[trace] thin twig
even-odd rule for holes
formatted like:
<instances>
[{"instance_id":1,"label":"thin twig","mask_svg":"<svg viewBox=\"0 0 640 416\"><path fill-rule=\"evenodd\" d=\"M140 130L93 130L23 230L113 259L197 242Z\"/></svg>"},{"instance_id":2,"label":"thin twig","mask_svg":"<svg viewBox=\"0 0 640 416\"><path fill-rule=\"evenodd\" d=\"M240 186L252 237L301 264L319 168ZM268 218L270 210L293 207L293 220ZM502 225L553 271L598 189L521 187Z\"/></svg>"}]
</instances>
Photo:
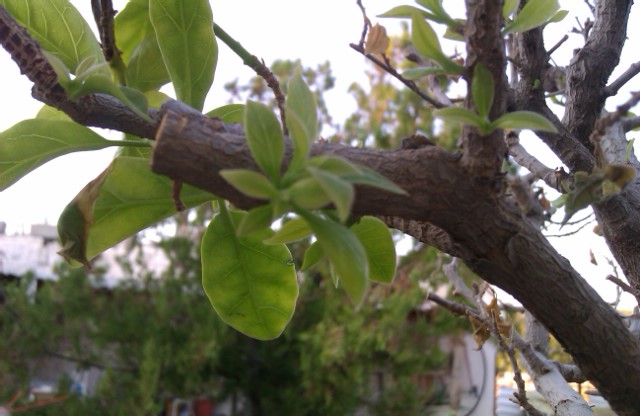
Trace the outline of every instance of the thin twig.
<instances>
[{"instance_id":1,"label":"thin twig","mask_svg":"<svg viewBox=\"0 0 640 416\"><path fill-rule=\"evenodd\" d=\"M569 39L569 37L566 33L554 46L549 49L547 53L549 56L553 54L561 45Z\"/></svg>"},{"instance_id":2,"label":"thin twig","mask_svg":"<svg viewBox=\"0 0 640 416\"><path fill-rule=\"evenodd\" d=\"M628 69L616 79L604 88L604 93L606 97L608 97L616 95L622 86L623 86L639 73L640 73L640 60L630 65Z\"/></svg>"},{"instance_id":3,"label":"thin twig","mask_svg":"<svg viewBox=\"0 0 640 416\"><path fill-rule=\"evenodd\" d=\"M562 193L562 189L555 170L548 167L533 156L520 144L518 136L515 132L511 132L506 136L506 141L510 155L514 158L517 163L527 169L537 178L545 182L550 187Z\"/></svg>"},{"instance_id":4,"label":"thin twig","mask_svg":"<svg viewBox=\"0 0 640 416\"><path fill-rule=\"evenodd\" d=\"M396 69L382 61L372 54L368 54L364 52L364 47L351 43L350 47L360 53L388 73L397 79L423 99L434 106L436 108L443 108L447 106L440 102L419 89L416 83L403 77Z\"/></svg>"},{"instance_id":5,"label":"thin twig","mask_svg":"<svg viewBox=\"0 0 640 416\"><path fill-rule=\"evenodd\" d=\"M366 13L366 11L363 5L361 0L356 0L356 2L362 13L364 23L360 41L358 45L362 48L364 49L365 39L366 41L366 36L368 31L371 26L371 22Z\"/></svg>"},{"instance_id":6,"label":"thin twig","mask_svg":"<svg viewBox=\"0 0 640 416\"><path fill-rule=\"evenodd\" d=\"M628 293L629 293L635 297L639 305L640 303L640 290L636 289L635 289L617 277L612 275L609 275L605 278L618 286L619 288Z\"/></svg>"},{"instance_id":7,"label":"thin twig","mask_svg":"<svg viewBox=\"0 0 640 416\"><path fill-rule=\"evenodd\" d=\"M285 97L281 89L279 81L270 69L265 65L264 61L259 59L250 53L237 41L216 23L214 23L214 32L217 38L227 45L232 51L242 59L244 64L255 70L256 74L263 78L274 93L280 113L280 117L285 135L288 133L286 122Z\"/></svg>"},{"instance_id":8,"label":"thin twig","mask_svg":"<svg viewBox=\"0 0 640 416\"><path fill-rule=\"evenodd\" d=\"M545 234L545 237L548 238L564 237L574 235L581 231L583 229L587 226L591 224L591 222L587 222L575 230L574 230L570 232L559 234Z\"/></svg>"}]
</instances>

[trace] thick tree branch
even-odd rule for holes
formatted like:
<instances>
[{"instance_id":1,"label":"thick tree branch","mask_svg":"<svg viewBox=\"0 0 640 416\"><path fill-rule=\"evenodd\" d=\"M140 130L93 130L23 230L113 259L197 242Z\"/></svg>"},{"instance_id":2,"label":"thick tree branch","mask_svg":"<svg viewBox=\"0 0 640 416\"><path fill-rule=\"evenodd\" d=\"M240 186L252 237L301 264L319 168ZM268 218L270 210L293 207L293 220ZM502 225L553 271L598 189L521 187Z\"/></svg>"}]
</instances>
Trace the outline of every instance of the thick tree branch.
<instances>
[{"instance_id":1,"label":"thick tree branch","mask_svg":"<svg viewBox=\"0 0 640 416\"><path fill-rule=\"evenodd\" d=\"M612 72L619 62L621 50L625 40L629 14L633 0L601 0L596 3L596 9L594 26L584 47L576 52L567 70L566 110L563 118L563 122L571 134L575 137L588 149L593 150L593 144L588 140L596 120L600 117L607 95L606 87L607 81Z\"/></svg>"},{"instance_id":2,"label":"thick tree branch","mask_svg":"<svg viewBox=\"0 0 640 416\"><path fill-rule=\"evenodd\" d=\"M331 154L371 167L395 182L408 192L408 196L395 195L369 188L357 188L353 213L404 218L408 220L425 221L442 230L460 249L456 252L471 269L490 283L502 288L514 296L555 336L614 407L625 408L630 405L640 409L640 347L621 319L551 246L538 230L524 220L518 209L476 185L478 180L466 174L457 157L433 146L416 149L400 149L393 151L358 149L326 143L315 143L311 154ZM220 169L235 168L257 169L242 135L221 131L220 124L215 125L207 117L183 116L171 110L167 110L157 135L152 162L153 170L212 192L231 201L240 208L250 208L263 203L238 193L219 176ZM603 362L602 356L617 357L615 365ZM291 150L286 149L285 159L290 160ZM614 381L626 378L623 387Z\"/></svg>"},{"instance_id":3,"label":"thick tree branch","mask_svg":"<svg viewBox=\"0 0 640 416\"><path fill-rule=\"evenodd\" d=\"M466 0L467 18L464 32L467 48L466 68L471 70L480 62L489 69L494 81L494 100L488 116L490 120L496 119L506 112L508 84L505 71L506 63L505 46L504 39L500 32L502 25L502 8L500 2L489 0ZM497 129L486 136L480 135L476 128L465 126L463 130L462 142L463 150L463 164L469 167L473 174L490 178L500 171L506 150L501 129ZM467 95L465 101L465 108L475 108L472 98L471 90L472 84L472 75L471 71L467 75Z\"/></svg>"},{"instance_id":4,"label":"thick tree branch","mask_svg":"<svg viewBox=\"0 0 640 416\"><path fill-rule=\"evenodd\" d=\"M545 133L539 132L538 135L545 144L572 170L590 171L595 159L586 148L571 133L548 107L546 103L543 89L540 80L544 80L546 72L550 67L548 62L549 56L544 47L541 27L517 35L517 61L520 78L514 91L514 110L524 110L536 112L544 116L552 122L557 129L558 133Z\"/></svg>"}]
</instances>

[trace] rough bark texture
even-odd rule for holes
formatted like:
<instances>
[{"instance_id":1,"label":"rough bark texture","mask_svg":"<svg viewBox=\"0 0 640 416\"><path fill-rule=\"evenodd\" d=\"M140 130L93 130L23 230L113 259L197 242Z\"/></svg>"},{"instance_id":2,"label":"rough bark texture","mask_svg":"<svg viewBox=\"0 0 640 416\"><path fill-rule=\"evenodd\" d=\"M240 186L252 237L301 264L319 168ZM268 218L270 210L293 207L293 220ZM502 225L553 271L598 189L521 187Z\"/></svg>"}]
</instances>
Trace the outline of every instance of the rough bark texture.
<instances>
[{"instance_id":1,"label":"rough bark texture","mask_svg":"<svg viewBox=\"0 0 640 416\"><path fill-rule=\"evenodd\" d=\"M464 129L462 153L449 153L434 146L386 151L353 148L325 143L314 143L312 154L334 154L377 170L407 191L408 196L400 196L367 187L358 187L353 213L375 215L384 219L387 224L403 230L460 258L482 278L512 294L558 339L583 372L598 388L620 415L640 415L640 346L621 319L552 247L504 192L506 182L498 170L505 150L500 131L482 138L473 129ZM491 119L503 112L511 95L510 107L541 112L556 124L561 134L542 134L542 138L571 170L590 170L596 163L588 137L604 104L606 81L618 60L624 37L631 0L602 0L597 3L597 20L585 48L577 52L567 71L567 109L562 122L552 115L544 102L542 88L536 88L535 80L543 79L548 59L539 28L518 36L521 80L513 92L508 91L504 73L504 47L500 35L500 1L467 0L468 24L464 32L469 45L467 70L479 61L484 62L494 76L496 91ZM234 126L227 126L171 103L159 113L152 112L150 121L141 119L115 100L101 95L90 95L75 101L69 101L51 74L52 69L43 58L38 46L0 6L0 42L34 84L34 96L62 110L81 124L110 128L157 140L151 165L154 171L212 192L242 208L250 208L261 203L239 193L219 176L220 169L245 168L257 170L241 130ZM596 214L611 248L633 286L640 282L640 183L635 182L626 191L595 206ZM287 161L292 153L289 147L286 154Z\"/></svg>"}]
</instances>

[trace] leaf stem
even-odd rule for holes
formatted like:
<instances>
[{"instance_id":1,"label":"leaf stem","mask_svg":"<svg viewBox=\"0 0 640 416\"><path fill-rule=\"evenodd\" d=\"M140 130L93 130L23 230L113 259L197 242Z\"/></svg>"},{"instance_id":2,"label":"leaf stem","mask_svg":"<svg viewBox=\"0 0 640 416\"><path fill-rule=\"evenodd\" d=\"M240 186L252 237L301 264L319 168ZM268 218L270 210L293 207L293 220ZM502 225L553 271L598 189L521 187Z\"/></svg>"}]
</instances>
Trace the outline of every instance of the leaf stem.
<instances>
[{"instance_id":1,"label":"leaf stem","mask_svg":"<svg viewBox=\"0 0 640 416\"><path fill-rule=\"evenodd\" d=\"M279 82L275 76L262 60L259 59L248 51L237 41L224 30L218 24L214 23L214 30L215 36L228 46L232 51L242 59L244 64L255 70L256 74L263 78L269 87L273 90L278 106L280 113L280 117L285 135L288 134L286 123L285 108L285 97L281 90Z\"/></svg>"}]
</instances>

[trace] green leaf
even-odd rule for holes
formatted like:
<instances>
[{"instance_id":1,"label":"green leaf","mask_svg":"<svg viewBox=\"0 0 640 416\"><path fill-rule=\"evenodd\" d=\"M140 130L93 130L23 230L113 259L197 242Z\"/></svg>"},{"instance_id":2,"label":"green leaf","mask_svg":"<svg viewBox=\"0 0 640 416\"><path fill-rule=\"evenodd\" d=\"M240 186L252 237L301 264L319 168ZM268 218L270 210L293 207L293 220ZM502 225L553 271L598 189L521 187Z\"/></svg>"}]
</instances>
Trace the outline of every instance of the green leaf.
<instances>
[{"instance_id":1,"label":"green leaf","mask_svg":"<svg viewBox=\"0 0 640 416\"><path fill-rule=\"evenodd\" d=\"M297 181L287 189L286 194L289 200L298 207L310 210L318 209L329 205L331 201L318 180L312 177L305 177Z\"/></svg>"},{"instance_id":2,"label":"green leaf","mask_svg":"<svg viewBox=\"0 0 640 416\"><path fill-rule=\"evenodd\" d=\"M202 110L205 98L212 84L217 61L218 49L213 30L213 19L209 0L155 0L149 2L149 16L157 37L158 44L167 69L176 92L178 99L198 110Z\"/></svg>"},{"instance_id":3,"label":"green leaf","mask_svg":"<svg viewBox=\"0 0 640 416\"><path fill-rule=\"evenodd\" d=\"M390 283L393 279L396 269L396 255L395 246L389 228L381 221L375 217L367 216L363 216L357 223L350 227L363 246L367 255L369 267L369 279L384 283Z\"/></svg>"},{"instance_id":4,"label":"green leaf","mask_svg":"<svg viewBox=\"0 0 640 416\"><path fill-rule=\"evenodd\" d=\"M348 218L355 196L353 187L350 183L331 173L320 169L309 166L307 169L310 173L318 182L325 193L335 206L340 220L344 222Z\"/></svg>"},{"instance_id":5,"label":"green leaf","mask_svg":"<svg viewBox=\"0 0 640 416\"><path fill-rule=\"evenodd\" d=\"M324 256L323 252L318 241L315 241L306 249L303 260L303 263L300 269L302 271L307 270L317 264Z\"/></svg>"},{"instance_id":6,"label":"green leaf","mask_svg":"<svg viewBox=\"0 0 640 416\"><path fill-rule=\"evenodd\" d=\"M487 117L493 103L494 97L494 83L493 78L489 70L482 62L478 62L474 67L474 72L472 82L472 94L474 102L478 111L478 115L483 119Z\"/></svg>"},{"instance_id":7,"label":"green leaf","mask_svg":"<svg viewBox=\"0 0 640 416\"><path fill-rule=\"evenodd\" d=\"M63 247L61 254L70 260L76 260L86 264L89 260L108 248L143 229L177 213L172 195L173 183L169 178L151 173L146 158L118 157L112 163L100 176L86 186L65 209L65 213L61 217L58 225ZM189 208L214 199L213 195L184 184L181 194L181 201ZM68 227L74 227L71 232Z\"/></svg>"},{"instance_id":8,"label":"green leaf","mask_svg":"<svg viewBox=\"0 0 640 416\"><path fill-rule=\"evenodd\" d=\"M468 125L474 126L479 128L483 127L484 119L482 118L472 111L468 109L460 107L449 107L433 111L434 115L445 120L449 121L462 123Z\"/></svg>"},{"instance_id":9,"label":"green leaf","mask_svg":"<svg viewBox=\"0 0 640 416\"><path fill-rule=\"evenodd\" d=\"M555 127L549 120L537 113L528 111L515 111L517 112L506 113L491 123L493 128L514 129L527 129L557 133L557 129Z\"/></svg>"},{"instance_id":10,"label":"green leaf","mask_svg":"<svg viewBox=\"0 0 640 416\"><path fill-rule=\"evenodd\" d=\"M415 12L425 18L432 20L436 20L436 16L421 9L414 6L404 5L400 5L402 6L397 6L382 14L378 15L378 17L399 18L411 18Z\"/></svg>"},{"instance_id":11,"label":"green leaf","mask_svg":"<svg viewBox=\"0 0 640 416\"><path fill-rule=\"evenodd\" d=\"M107 140L91 130L70 120L60 120L39 118L22 121L0 134L0 191L6 189L28 173L47 162L59 156L73 152L102 149L111 146L119 146L123 142Z\"/></svg>"},{"instance_id":12,"label":"green leaf","mask_svg":"<svg viewBox=\"0 0 640 416\"><path fill-rule=\"evenodd\" d=\"M569 11L567 10L559 10L559 11L552 16L552 18L546 23L557 23L563 21L569 13Z\"/></svg>"},{"instance_id":13,"label":"green leaf","mask_svg":"<svg viewBox=\"0 0 640 416\"><path fill-rule=\"evenodd\" d=\"M284 139L280 124L270 108L263 104L249 100L246 104L244 118L244 124L249 148L256 162L267 175L274 183L278 183L280 175L280 167L282 162L284 151Z\"/></svg>"},{"instance_id":14,"label":"green leaf","mask_svg":"<svg viewBox=\"0 0 640 416\"><path fill-rule=\"evenodd\" d=\"M416 0L417 3L424 7L431 12L434 16L433 20L437 22L446 24L450 27L455 27L459 25L454 19L450 17L442 6L442 0Z\"/></svg>"},{"instance_id":15,"label":"green leaf","mask_svg":"<svg viewBox=\"0 0 640 416\"><path fill-rule=\"evenodd\" d=\"M537 0L533 1L528 1L516 16L511 23L506 26L503 30L503 34L524 32L547 23L556 13L560 7L558 0Z\"/></svg>"},{"instance_id":16,"label":"green leaf","mask_svg":"<svg viewBox=\"0 0 640 416\"><path fill-rule=\"evenodd\" d=\"M312 92L302 78L300 69L298 68L289 82L286 103L287 125L289 129L289 134L292 139L294 150L293 158L289 169L295 169L303 164L303 161L307 158L312 141L315 140L318 128L318 122L315 98Z\"/></svg>"},{"instance_id":17,"label":"green leaf","mask_svg":"<svg viewBox=\"0 0 640 416\"><path fill-rule=\"evenodd\" d=\"M603 196L603 189L602 184L606 178L603 172L595 167L593 172L589 175L587 172L579 171L574 174L574 185L573 190L566 195L565 204L565 215L562 221L563 225L567 223L570 218L577 212L585 208L591 204L600 201Z\"/></svg>"},{"instance_id":18,"label":"green leaf","mask_svg":"<svg viewBox=\"0 0 640 416\"><path fill-rule=\"evenodd\" d=\"M102 51L99 43L88 24L74 6L67 0L1 0L0 2L15 19L19 23L27 28L32 37L37 40L43 49L53 54L61 60L66 67L74 71L83 59L89 57L104 62Z\"/></svg>"},{"instance_id":19,"label":"green leaf","mask_svg":"<svg viewBox=\"0 0 640 416\"><path fill-rule=\"evenodd\" d=\"M362 301L368 282L369 267L365 249L352 231L338 223L320 218L312 214L300 212L301 216L306 220L316 236L318 244L333 266L345 290L353 302L357 305Z\"/></svg>"},{"instance_id":20,"label":"green leaf","mask_svg":"<svg viewBox=\"0 0 640 416\"><path fill-rule=\"evenodd\" d=\"M104 93L116 97L144 119L151 121L147 113L147 105L146 98L142 92L116 84L111 77L107 62L98 62L92 57L88 57L80 63L77 71L77 75L74 79L63 82L62 83L71 99L92 93Z\"/></svg>"},{"instance_id":21,"label":"green leaf","mask_svg":"<svg viewBox=\"0 0 640 416\"><path fill-rule=\"evenodd\" d=\"M516 10L519 6L520 0L504 0L503 6L502 9L503 18L506 19L510 17Z\"/></svg>"},{"instance_id":22,"label":"green leaf","mask_svg":"<svg viewBox=\"0 0 640 416\"><path fill-rule=\"evenodd\" d=\"M273 206L270 204L269 204L250 209L242 219L237 227L236 234L241 237L260 231L270 227L273 220Z\"/></svg>"},{"instance_id":23,"label":"green leaf","mask_svg":"<svg viewBox=\"0 0 640 416\"><path fill-rule=\"evenodd\" d=\"M362 173L362 170L356 165L340 157L329 155L321 155L311 158L309 161L309 165L316 167L339 176L344 175L356 174L357 175Z\"/></svg>"},{"instance_id":24,"label":"green leaf","mask_svg":"<svg viewBox=\"0 0 640 416\"><path fill-rule=\"evenodd\" d=\"M161 53L155 33L152 31L136 45L132 52L126 68L125 75L127 86L138 89L143 92L156 90L170 81L170 77Z\"/></svg>"},{"instance_id":25,"label":"green leaf","mask_svg":"<svg viewBox=\"0 0 640 416\"><path fill-rule=\"evenodd\" d=\"M402 73L402 76L408 79L413 80L417 80L425 76L436 74L442 74L446 72L440 67L417 67L408 69Z\"/></svg>"},{"instance_id":26,"label":"green leaf","mask_svg":"<svg viewBox=\"0 0 640 416\"><path fill-rule=\"evenodd\" d=\"M242 124L244 121L244 117L245 105L241 104L229 104L217 108L205 114L209 117L217 117L221 119L224 123L238 123Z\"/></svg>"},{"instance_id":27,"label":"green leaf","mask_svg":"<svg viewBox=\"0 0 640 416\"><path fill-rule=\"evenodd\" d=\"M129 0L124 8L117 13L114 20L114 30L118 48L121 52L121 58L127 65L138 46L147 36L151 35L155 37L155 33L149 17L149 0Z\"/></svg>"},{"instance_id":28,"label":"green leaf","mask_svg":"<svg viewBox=\"0 0 640 416\"><path fill-rule=\"evenodd\" d=\"M245 169L227 169L220 171L220 175L228 182L242 193L251 197L261 199L269 199L277 196L277 190L269 180L264 175L257 172Z\"/></svg>"},{"instance_id":29,"label":"green leaf","mask_svg":"<svg viewBox=\"0 0 640 416\"><path fill-rule=\"evenodd\" d=\"M209 225L202 241L202 253L203 287L213 307L223 321L244 334L257 339L266 340L277 338L281 334L293 315L298 294L297 278L291 254L285 245L270 246L261 242L273 234L272 230L267 229L244 237L236 237L234 227L246 214L233 212L229 213L224 209Z\"/></svg>"},{"instance_id":30,"label":"green leaf","mask_svg":"<svg viewBox=\"0 0 640 416\"><path fill-rule=\"evenodd\" d=\"M312 232L312 230L304 219L300 217L296 217L283 223L279 230L276 231L274 235L264 241L265 244L283 244L295 242L310 236Z\"/></svg>"},{"instance_id":31,"label":"green leaf","mask_svg":"<svg viewBox=\"0 0 640 416\"><path fill-rule=\"evenodd\" d=\"M38 112L35 118L37 119L46 120L71 121L71 119L67 114L55 108L45 104L41 108Z\"/></svg>"},{"instance_id":32,"label":"green leaf","mask_svg":"<svg viewBox=\"0 0 640 416\"><path fill-rule=\"evenodd\" d=\"M413 45L419 54L436 62L446 71L450 73L460 73L464 68L450 59L443 53L436 34L427 21L418 13L412 14L412 29L411 33Z\"/></svg>"},{"instance_id":33,"label":"green leaf","mask_svg":"<svg viewBox=\"0 0 640 416\"><path fill-rule=\"evenodd\" d=\"M396 194L407 195L406 191L376 171L365 166L358 165L358 169L362 172L358 174L345 174L341 175L341 178L354 184L367 185L388 191Z\"/></svg>"}]
</instances>

